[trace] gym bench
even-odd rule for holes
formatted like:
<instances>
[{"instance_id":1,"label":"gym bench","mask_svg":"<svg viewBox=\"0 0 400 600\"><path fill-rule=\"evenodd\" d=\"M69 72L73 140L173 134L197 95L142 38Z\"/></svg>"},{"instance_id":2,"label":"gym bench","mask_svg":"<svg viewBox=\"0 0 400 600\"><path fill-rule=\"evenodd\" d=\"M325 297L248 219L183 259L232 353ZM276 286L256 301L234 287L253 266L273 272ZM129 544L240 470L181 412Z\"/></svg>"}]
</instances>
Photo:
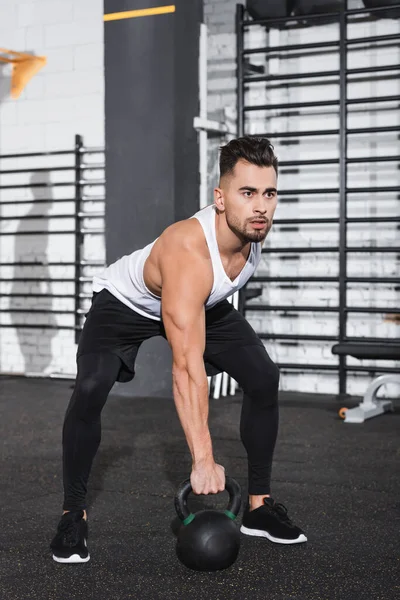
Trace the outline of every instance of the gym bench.
<instances>
[{"instance_id":1,"label":"gym bench","mask_svg":"<svg viewBox=\"0 0 400 600\"><path fill-rule=\"evenodd\" d=\"M389 411L393 412L393 405L391 400L377 398L378 389L383 385L389 383L395 383L400 384L400 372L381 375L375 378L368 387L364 395L363 400L358 406L350 409L344 408L339 411L339 415L343 418L346 423L362 423L366 419L374 417ZM357 343L340 343L332 346L332 353L336 355L352 356L358 359L400 360L400 344L391 343L386 345L379 344Z\"/></svg>"}]
</instances>

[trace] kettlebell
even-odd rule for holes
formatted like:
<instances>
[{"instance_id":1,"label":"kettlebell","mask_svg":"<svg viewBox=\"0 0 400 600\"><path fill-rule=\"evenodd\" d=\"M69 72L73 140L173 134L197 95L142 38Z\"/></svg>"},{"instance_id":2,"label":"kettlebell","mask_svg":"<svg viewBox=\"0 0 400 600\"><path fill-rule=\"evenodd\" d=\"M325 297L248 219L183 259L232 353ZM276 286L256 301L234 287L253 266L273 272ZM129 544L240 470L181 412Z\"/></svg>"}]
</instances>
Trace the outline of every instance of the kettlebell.
<instances>
[{"instance_id":1,"label":"kettlebell","mask_svg":"<svg viewBox=\"0 0 400 600\"><path fill-rule=\"evenodd\" d=\"M203 510L194 514L189 511L187 504L187 500L192 488L189 478L180 485L175 498L175 509L182 523L178 532L176 548L177 557L185 566L191 569L201 571L213 571L225 569L232 565L238 556L240 545L240 536L239 529L234 521L239 512L241 504L241 488L237 481L227 476L225 488L230 496L228 506L224 512L216 510Z\"/></svg>"}]
</instances>

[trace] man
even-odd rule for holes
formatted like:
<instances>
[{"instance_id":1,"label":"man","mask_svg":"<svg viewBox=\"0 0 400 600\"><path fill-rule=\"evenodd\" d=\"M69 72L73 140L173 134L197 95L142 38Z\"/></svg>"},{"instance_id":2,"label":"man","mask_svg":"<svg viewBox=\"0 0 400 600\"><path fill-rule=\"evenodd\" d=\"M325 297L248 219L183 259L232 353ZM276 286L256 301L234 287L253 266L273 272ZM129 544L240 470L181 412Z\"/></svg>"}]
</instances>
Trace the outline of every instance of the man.
<instances>
[{"instance_id":1,"label":"man","mask_svg":"<svg viewBox=\"0 0 400 600\"><path fill-rule=\"evenodd\" d=\"M172 350L173 395L177 411L192 457L191 485L195 494L215 494L225 489L225 469L215 462L208 422L208 369L225 371L237 381L244 393L239 434L248 455L248 503L244 512L241 530L244 534L265 537L274 542L287 544L307 541L304 533L291 522L283 505L275 503L270 494L271 466L278 428L278 394L279 370L269 357L262 342L246 320L226 299L245 284L253 274L260 260L262 243L270 230L277 203L277 159L268 139L244 137L231 141L220 150L220 186L214 190L214 204L198 212L192 218L172 224L151 244L116 261L93 280L94 297L82 333L77 352L77 375L75 388L66 413L63 430L63 452L64 512L51 546L56 562L88 562L86 499L87 484L92 463L100 442L101 432L100 413L115 381L130 381L134 376L135 359L141 343L152 336L164 335Z\"/></svg>"}]
</instances>

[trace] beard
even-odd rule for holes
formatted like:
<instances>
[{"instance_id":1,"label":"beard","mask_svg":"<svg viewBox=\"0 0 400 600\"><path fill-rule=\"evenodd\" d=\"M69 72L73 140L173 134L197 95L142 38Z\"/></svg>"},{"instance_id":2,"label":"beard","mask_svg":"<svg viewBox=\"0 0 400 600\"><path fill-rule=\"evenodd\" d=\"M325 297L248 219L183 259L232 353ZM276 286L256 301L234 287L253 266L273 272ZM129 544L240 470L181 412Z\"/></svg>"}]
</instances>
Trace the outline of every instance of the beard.
<instances>
[{"instance_id":1,"label":"beard","mask_svg":"<svg viewBox=\"0 0 400 600\"><path fill-rule=\"evenodd\" d=\"M240 240L245 243L252 242L262 242L267 236L272 226L272 221L266 217L267 222L264 229L258 230L250 230L251 225L249 220L242 224L236 216L225 213L227 223L232 232L239 237Z\"/></svg>"}]
</instances>

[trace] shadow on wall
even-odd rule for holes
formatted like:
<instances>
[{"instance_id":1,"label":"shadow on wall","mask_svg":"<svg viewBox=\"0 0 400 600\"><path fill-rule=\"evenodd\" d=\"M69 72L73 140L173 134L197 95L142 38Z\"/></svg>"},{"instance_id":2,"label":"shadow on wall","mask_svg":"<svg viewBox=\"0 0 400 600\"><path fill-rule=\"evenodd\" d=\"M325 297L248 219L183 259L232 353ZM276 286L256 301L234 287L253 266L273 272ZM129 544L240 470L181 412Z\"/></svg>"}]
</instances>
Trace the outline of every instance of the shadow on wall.
<instances>
[{"instance_id":1,"label":"shadow on wall","mask_svg":"<svg viewBox=\"0 0 400 600\"><path fill-rule=\"evenodd\" d=\"M21 297L11 297L10 308L17 308L24 309L23 313L12 312L11 317L16 329L20 350L25 362L24 373L44 374L49 372L52 360L52 340L59 333L54 327L58 324L54 314L49 313L53 308L52 287L50 269L47 264L50 260L48 254L49 238L48 234L49 222L48 215L52 205L52 198L50 176L49 171L32 174L31 180L33 200L32 205L25 219L21 220L17 230L15 238L14 257L15 263L36 263L37 267L15 264L11 294L17 294ZM29 328L22 326L26 324L45 324L46 327ZM45 233L24 235L24 233L33 230ZM40 309L43 313L32 313L32 309Z\"/></svg>"}]
</instances>

